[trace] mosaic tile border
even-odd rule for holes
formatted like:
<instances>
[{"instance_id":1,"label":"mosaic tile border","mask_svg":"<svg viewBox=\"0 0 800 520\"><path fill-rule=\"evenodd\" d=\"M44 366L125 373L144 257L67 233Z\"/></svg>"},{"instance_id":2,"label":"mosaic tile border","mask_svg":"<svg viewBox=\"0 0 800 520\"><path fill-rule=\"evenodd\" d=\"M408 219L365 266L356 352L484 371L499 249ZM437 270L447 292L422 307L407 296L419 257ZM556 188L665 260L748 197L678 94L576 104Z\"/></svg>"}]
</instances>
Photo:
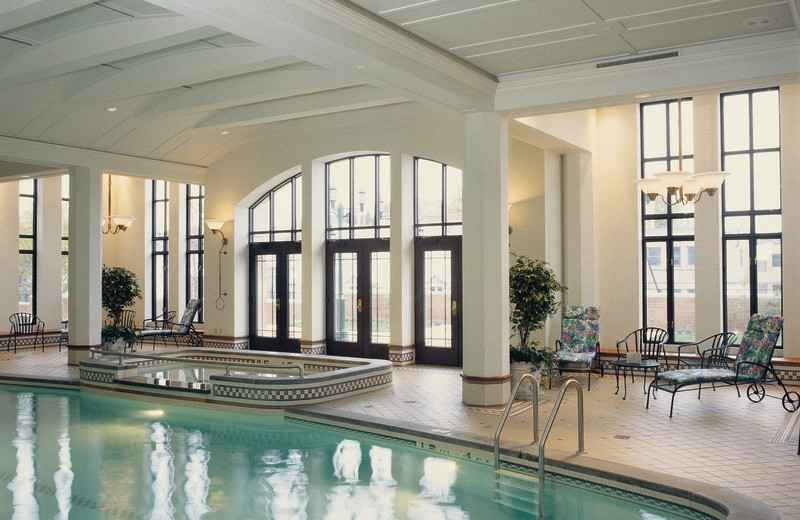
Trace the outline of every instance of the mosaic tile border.
<instances>
[{"instance_id":1,"label":"mosaic tile border","mask_svg":"<svg viewBox=\"0 0 800 520\"><path fill-rule=\"evenodd\" d=\"M232 385L225 385L218 383L212 384L212 396L217 397L254 401L273 402L313 401L337 396L346 396L352 393L387 385L392 382L392 374L388 373L326 385L309 387L278 389L269 389Z\"/></svg>"}]
</instances>

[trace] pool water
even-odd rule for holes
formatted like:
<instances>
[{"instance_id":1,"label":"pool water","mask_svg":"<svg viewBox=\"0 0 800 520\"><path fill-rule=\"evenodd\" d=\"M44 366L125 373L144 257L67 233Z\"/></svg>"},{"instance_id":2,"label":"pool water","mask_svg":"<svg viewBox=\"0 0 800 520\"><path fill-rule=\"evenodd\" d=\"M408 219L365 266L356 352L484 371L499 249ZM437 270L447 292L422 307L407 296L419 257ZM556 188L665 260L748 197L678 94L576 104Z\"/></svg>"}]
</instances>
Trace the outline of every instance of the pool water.
<instances>
[{"instance_id":1,"label":"pool water","mask_svg":"<svg viewBox=\"0 0 800 520\"><path fill-rule=\"evenodd\" d=\"M0 389L0 408L4 419L0 424L0 518L19 520L48 519L159 519L392 520L474 520L532 518L493 502L494 469L471 461L453 460L364 436L348 435L275 419L152 405L126 400L51 390L9 387ZM546 508L549 519L687 519L693 516L666 511L640 500L611 500L602 494L548 482Z\"/></svg>"}]
</instances>

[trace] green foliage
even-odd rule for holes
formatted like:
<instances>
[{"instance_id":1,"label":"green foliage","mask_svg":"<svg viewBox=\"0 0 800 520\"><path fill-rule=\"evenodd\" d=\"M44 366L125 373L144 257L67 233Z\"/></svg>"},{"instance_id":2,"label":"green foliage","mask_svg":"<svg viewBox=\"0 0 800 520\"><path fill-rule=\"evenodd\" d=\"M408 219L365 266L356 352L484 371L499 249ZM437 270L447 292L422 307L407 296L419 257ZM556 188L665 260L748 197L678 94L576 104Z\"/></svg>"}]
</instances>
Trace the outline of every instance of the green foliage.
<instances>
[{"instance_id":1,"label":"green foliage","mask_svg":"<svg viewBox=\"0 0 800 520\"><path fill-rule=\"evenodd\" d=\"M538 348L537 343L530 338L531 332L542 328L548 318L554 315L561 305L561 298L568 288L559 282L554 272L545 261L531 259L525 256L511 254L517 259L509 270L509 300L512 307L510 317L512 331L519 336L520 342L519 346L510 348L511 361L524 361L533 363L537 367L543 365L548 369L554 367L554 352L546 347Z\"/></svg>"},{"instance_id":2,"label":"green foliage","mask_svg":"<svg viewBox=\"0 0 800 520\"><path fill-rule=\"evenodd\" d=\"M101 336L103 340L112 343L121 337L129 348L138 338L135 330L131 328L112 325L106 325L101 331Z\"/></svg>"},{"instance_id":3,"label":"green foliage","mask_svg":"<svg viewBox=\"0 0 800 520\"><path fill-rule=\"evenodd\" d=\"M134 273L126 268L118 267L108 267L104 265L102 275L102 306L113 319L114 325L117 326L122 310L126 307L132 305L136 299L141 297L140 289Z\"/></svg>"}]
</instances>

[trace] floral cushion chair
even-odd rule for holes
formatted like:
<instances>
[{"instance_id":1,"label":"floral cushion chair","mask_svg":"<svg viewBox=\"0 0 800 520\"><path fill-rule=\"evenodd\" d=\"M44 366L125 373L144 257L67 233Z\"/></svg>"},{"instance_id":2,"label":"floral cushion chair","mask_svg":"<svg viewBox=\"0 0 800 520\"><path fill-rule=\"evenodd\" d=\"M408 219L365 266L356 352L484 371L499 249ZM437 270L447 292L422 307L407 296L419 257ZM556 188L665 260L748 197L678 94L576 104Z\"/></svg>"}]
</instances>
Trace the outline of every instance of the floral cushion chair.
<instances>
[{"instance_id":1,"label":"floral cushion chair","mask_svg":"<svg viewBox=\"0 0 800 520\"><path fill-rule=\"evenodd\" d=\"M591 389L591 371L594 364L598 361L599 345L599 325L600 311L598 307L586 306L565 306L563 310L562 325L562 331L560 340L556 340L556 369L560 372L587 372L589 380L586 388ZM601 365L601 377L603 374L603 370Z\"/></svg>"},{"instance_id":2,"label":"floral cushion chair","mask_svg":"<svg viewBox=\"0 0 800 520\"><path fill-rule=\"evenodd\" d=\"M724 360L730 346L723 346L706 350L703 354L703 361L700 368L667 371L658 374L648 389L647 409L649 406L650 393L660 389L673 394L670 410L671 417L676 393L691 385L698 385L698 399L703 383L721 383L735 386L740 396L738 383L749 383L748 396L754 402L760 401L764 396L763 387L758 386L767 380L770 374L775 378L771 381L783 385L771 365L771 360L775 346L782 329L783 317L754 314L750 319L739 346L737 355L728 369L719 367L719 360Z\"/></svg>"}]
</instances>

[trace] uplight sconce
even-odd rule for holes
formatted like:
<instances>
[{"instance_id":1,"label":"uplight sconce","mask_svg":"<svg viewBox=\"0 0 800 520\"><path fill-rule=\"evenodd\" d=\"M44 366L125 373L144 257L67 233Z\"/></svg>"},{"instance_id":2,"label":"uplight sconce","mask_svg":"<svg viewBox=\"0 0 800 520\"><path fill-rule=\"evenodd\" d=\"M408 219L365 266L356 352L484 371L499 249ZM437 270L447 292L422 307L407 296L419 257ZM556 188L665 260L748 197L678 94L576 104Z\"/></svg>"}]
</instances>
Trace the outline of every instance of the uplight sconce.
<instances>
[{"instance_id":1,"label":"uplight sconce","mask_svg":"<svg viewBox=\"0 0 800 520\"><path fill-rule=\"evenodd\" d=\"M102 224L102 234L116 234L121 231L125 231L136 219L135 217L126 215L112 215L112 177L109 173L108 178L108 206L107 204L108 213L106 217L103 217Z\"/></svg>"},{"instance_id":2,"label":"uplight sconce","mask_svg":"<svg viewBox=\"0 0 800 520\"><path fill-rule=\"evenodd\" d=\"M219 233L222 237L222 244L219 250L219 260L218 264L219 274L219 295L215 303L216 308L221 311L224 307L225 303L223 296L227 296L227 292L222 292L222 287L221 283L222 279L221 263L222 255L228 253L224 250L229 240L224 235L221 229L228 220L222 219L205 219L206 224L213 234Z\"/></svg>"}]
</instances>

